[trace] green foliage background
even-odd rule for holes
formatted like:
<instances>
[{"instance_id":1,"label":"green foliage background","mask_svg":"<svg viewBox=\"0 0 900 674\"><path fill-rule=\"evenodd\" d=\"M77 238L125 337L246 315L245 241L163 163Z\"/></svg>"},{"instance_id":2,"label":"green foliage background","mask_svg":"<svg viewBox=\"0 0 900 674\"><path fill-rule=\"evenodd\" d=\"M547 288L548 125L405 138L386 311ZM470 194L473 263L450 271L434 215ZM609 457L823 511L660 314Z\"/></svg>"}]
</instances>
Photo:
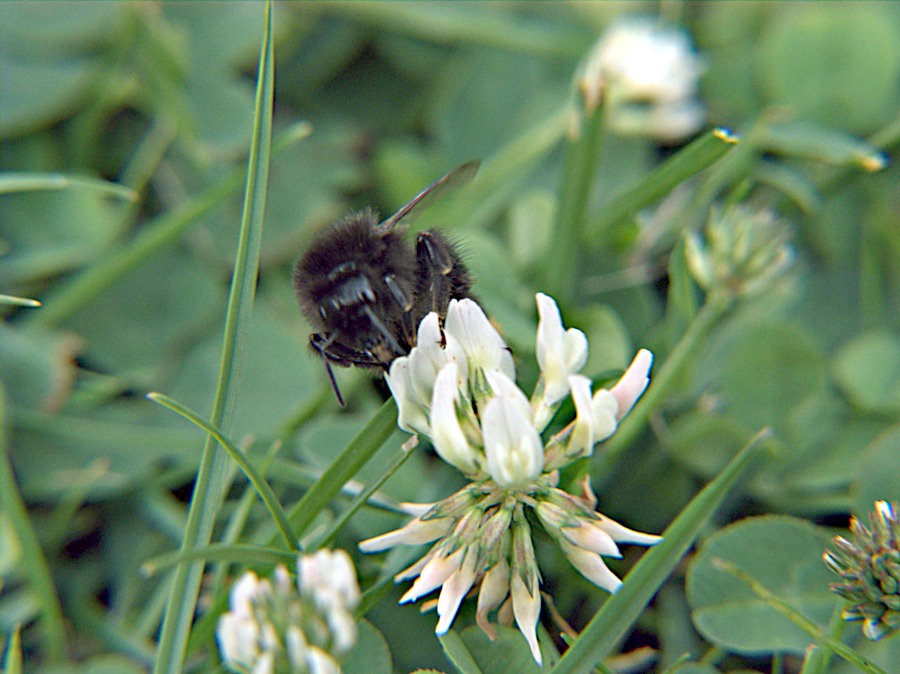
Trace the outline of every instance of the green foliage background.
<instances>
[{"instance_id":1,"label":"green foliage background","mask_svg":"<svg viewBox=\"0 0 900 674\"><path fill-rule=\"evenodd\" d=\"M598 379L616 375L641 345L653 349L660 369L697 319L701 295L683 271L681 234L703 226L712 204L736 200L777 210L790 224L798 259L791 275L765 295L739 304L702 332L644 429L593 472L602 511L638 530L660 532L758 429L773 427L775 451L742 482L702 536L754 568L793 569L779 593L823 627L838 602L827 592L828 572L818 559L830 533L797 520L844 527L848 513L867 513L875 499L900 500L900 202L895 155L900 134L900 7L890 3L279 3L274 10L275 62L274 137L256 301L245 339L230 436L265 474L282 504L293 505L382 404L381 395L364 372L337 373L349 407L339 410L322 367L306 348L308 332L291 292L290 266L320 230L348 211L370 204L389 214L429 182L469 159L483 160L475 183L431 209L414 227L441 227L462 243L479 298L512 347L527 381L533 382L534 292L554 291L567 324L586 331L593 351L585 373ZM3 3L0 105L3 294L40 299L42 307L2 306L3 451L15 480L5 482L2 526L2 628L7 644L20 624L25 671L145 671L151 667L168 585L165 555L180 548L204 434L143 396L159 390L204 415L213 407L228 289L237 243L264 7L261 3ZM617 15L653 14L689 30L707 63L701 93L712 125L727 126L743 141L673 192L666 216L648 220L631 201L615 220L605 214L678 148L602 132L583 228L561 232L556 215L567 188L563 167L575 103L573 76L599 34ZM688 653L705 664L680 665L685 672L758 666L764 657L793 670L811 637L780 628L745 588L730 587L699 557L686 594L683 568L673 575L639 622L624 650L647 644L659 649L658 672ZM425 451L416 451L384 486L388 501L358 511L333 541L355 555L364 589L404 560L359 557L355 542L401 524L388 499L432 502L449 494L461 478ZM395 603L402 590L382 583L368 605L365 649L384 671L452 667L432 633L435 617ZM549 545L539 546L545 586L563 617L580 631L605 599ZM269 543L276 529L242 475L233 468L214 541ZM190 671L218 671L213 622L224 606L229 575L250 561L231 552L238 565L212 565L186 658ZM509 632L494 646L473 630L470 606L455 624L484 672L499 671L525 650L520 634ZM406 437L397 430L355 479L367 483L383 474ZM896 639L859 647L883 667L900 660ZM305 534L319 534L350 502L340 495ZM623 575L640 553L632 549L612 568ZM868 173L863 166L883 150L887 168ZM560 260L559 238L573 235L572 255ZM742 517L775 515L731 528L715 531ZM148 578L141 565L161 558L162 569ZM16 515L16 493L28 510L24 520ZM544 625L554 638L560 632L544 611ZM379 671L364 660L347 671ZM819 671L845 671L837 659Z\"/></svg>"}]
</instances>

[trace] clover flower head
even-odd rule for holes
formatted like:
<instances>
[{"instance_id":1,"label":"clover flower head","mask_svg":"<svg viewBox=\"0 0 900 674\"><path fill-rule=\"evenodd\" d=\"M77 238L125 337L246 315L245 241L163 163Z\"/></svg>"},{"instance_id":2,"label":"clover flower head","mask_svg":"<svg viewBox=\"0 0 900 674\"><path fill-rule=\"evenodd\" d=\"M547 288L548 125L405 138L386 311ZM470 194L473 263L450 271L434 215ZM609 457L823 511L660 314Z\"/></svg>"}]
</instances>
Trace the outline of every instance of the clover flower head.
<instances>
[{"instance_id":1,"label":"clover flower head","mask_svg":"<svg viewBox=\"0 0 900 674\"><path fill-rule=\"evenodd\" d=\"M706 291L748 296L760 293L784 275L793 263L795 256L787 225L769 210L753 209L742 204L722 209L713 209L703 236L693 231L685 239L685 252L689 270L697 283Z\"/></svg>"},{"instance_id":2,"label":"clover flower head","mask_svg":"<svg viewBox=\"0 0 900 674\"><path fill-rule=\"evenodd\" d=\"M292 581L286 568L280 564L275 570L272 580L258 578L254 572L248 571L235 583L230 596L230 610L221 616L217 628L217 639L224 664L229 670L243 674L328 674L341 672L339 659L353 647L357 638L357 627L352 612L359 602L359 589L353 564L346 552L321 550L316 553L298 557L296 584Z\"/></svg>"},{"instance_id":3,"label":"clover flower head","mask_svg":"<svg viewBox=\"0 0 900 674\"><path fill-rule=\"evenodd\" d=\"M471 483L438 503L403 505L413 519L400 529L361 542L360 549L370 554L402 545L432 544L427 554L395 577L395 581L414 581L400 603L414 602L438 589L436 633L443 634L450 628L465 596L477 590L476 621L492 640L497 635L489 615L496 610L500 622L516 623L538 664L542 659L536 635L541 606L540 579L527 512L550 534L576 569L595 584L613 593L621 583L603 562L602 556L620 556L617 543L653 545L660 537L635 532L594 511L596 500L587 483L578 497L557 488L558 469L593 452L595 444L610 436L647 387L653 354L641 349L621 379L612 388L593 391L591 380L579 373L589 353L587 339L580 330L564 328L555 300L541 293L536 296L539 319L536 348L540 377L530 397L517 386L511 352L476 303L470 299L452 300L442 329L434 313L419 330L419 342L407 357L396 359L387 378L400 410L400 426L427 435L440 457L464 473ZM542 435L567 396L573 399L576 418L549 439ZM412 368L424 348L430 367Z\"/></svg>"},{"instance_id":4,"label":"clover flower head","mask_svg":"<svg viewBox=\"0 0 900 674\"><path fill-rule=\"evenodd\" d=\"M870 524L868 528L856 517L851 518L850 539L838 536L833 540L836 550L824 552L823 559L830 569L841 577L841 582L830 584L832 591L849 601L850 605L841 612L846 621L863 621L863 634L870 640L877 640L900 629L900 505L884 501L878 501L869 517Z\"/></svg>"},{"instance_id":5,"label":"clover flower head","mask_svg":"<svg viewBox=\"0 0 900 674\"><path fill-rule=\"evenodd\" d=\"M699 79L704 69L703 61L695 52L685 31L660 25L657 21L638 17L627 17L612 24L600 38L582 67L578 83L587 112L591 113L602 101L606 104L607 122L614 131L625 134L650 135L665 141L677 141L697 131L705 120L705 109L696 99Z\"/></svg>"}]
</instances>

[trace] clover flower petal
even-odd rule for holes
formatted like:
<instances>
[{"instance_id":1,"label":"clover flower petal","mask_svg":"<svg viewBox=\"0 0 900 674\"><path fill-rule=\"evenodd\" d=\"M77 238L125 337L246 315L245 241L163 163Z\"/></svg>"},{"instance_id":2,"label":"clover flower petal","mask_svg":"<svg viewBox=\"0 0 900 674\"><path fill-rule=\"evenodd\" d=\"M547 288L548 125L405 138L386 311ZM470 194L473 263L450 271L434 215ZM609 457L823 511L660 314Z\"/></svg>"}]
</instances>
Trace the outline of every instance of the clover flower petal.
<instances>
[{"instance_id":1,"label":"clover flower petal","mask_svg":"<svg viewBox=\"0 0 900 674\"><path fill-rule=\"evenodd\" d=\"M477 303L469 299L450 301L444 325L445 332L457 340L468 361L468 373L470 377L479 369L486 371L498 371L515 380L515 368L512 355L502 338Z\"/></svg>"}]
</instances>

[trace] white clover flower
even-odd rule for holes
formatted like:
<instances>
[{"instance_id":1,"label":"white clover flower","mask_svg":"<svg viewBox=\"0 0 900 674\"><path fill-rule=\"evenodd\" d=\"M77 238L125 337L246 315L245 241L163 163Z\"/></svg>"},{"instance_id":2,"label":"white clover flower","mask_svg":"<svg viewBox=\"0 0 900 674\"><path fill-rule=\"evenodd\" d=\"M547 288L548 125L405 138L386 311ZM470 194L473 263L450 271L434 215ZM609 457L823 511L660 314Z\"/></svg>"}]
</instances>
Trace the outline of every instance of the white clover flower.
<instances>
[{"instance_id":1,"label":"white clover flower","mask_svg":"<svg viewBox=\"0 0 900 674\"><path fill-rule=\"evenodd\" d=\"M230 611L221 615L217 629L217 638L224 665L230 670L244 674L328 674L342 671L337 661L352 648L357 638L356 623L352 611L359 603L359 589L353 564L346 552L321 550L312 555L299 556L297 566L298 576L296 585L283 565L276 567L272 581L258 578L252 571L244 574L235 584L230 597Z\"/></svg>"},{"instance_id":2,"label":"white clover flower","mask_svg":"<svg viewBox=\"0 0 900 674\"><path fill-rule=\"evenodd\" d=\"M697 131L704 122L706 110L696 100L699 78L705 69L702 60L694 51L688 36L683 30L665 27L655 21L642 18L628 17L615 22L598 41L582 68L579 85L587 110L591 113L602 101L606 106L606 121L618 133L648 135L669 141L679 140Z\"/></svg>"},{"instance_id":3,"label":"white clover flower","mask_svg":"<svg viewBox=\"0 0 900 674\"><path fill-rule=\"evenodd\" d=\"M557 488L558 469L593 452L595 444L613 434L618 423L641 396L648 383L653 354L641 349L621 379L610 389L592 390L591 380L578 373L587 359L588 345L584 332L563 326L555 300L540 293L536 297L540 321L537 333L536 352L541 374L534 393L529 398L514 381L515 371L510 351L478 305L471 300L452 301L442 330L436 313L426 318L419 330L419 341L408 357L395 361L388 380L400 410L400 427L427 435L440 457L464 473L472 482L438 503L401 505L414 518L401 528L359 543L362 552L383 552L399 545L432 544L426 555L394 577L397 582L413 580L400 603L414 602L438 589L436 633L443 634L449 630L465 597L477 591L476 621L492 640L498 635L489 618L493 611L504 624L516 623L538 664L542 661L536 633L541 607L540 577L525 508L532 509L546 531L556 540L573 566L597 585L613 593L622 583L604 564L602 556L621 557L616 543L654 545L660 537L632 531L594 511L596 500L587 485L577 498ZM546 442L541 435L567 395L574 399L575 419Z\"/></svg>"}]
</instances>

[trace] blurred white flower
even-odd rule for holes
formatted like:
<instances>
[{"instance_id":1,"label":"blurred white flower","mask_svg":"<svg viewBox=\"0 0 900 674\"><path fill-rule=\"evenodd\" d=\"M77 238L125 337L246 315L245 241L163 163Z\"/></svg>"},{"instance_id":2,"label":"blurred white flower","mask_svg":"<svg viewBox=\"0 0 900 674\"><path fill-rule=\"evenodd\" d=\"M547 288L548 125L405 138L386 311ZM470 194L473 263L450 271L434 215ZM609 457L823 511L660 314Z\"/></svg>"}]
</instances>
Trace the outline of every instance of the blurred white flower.
<instances>
[{"instance_id":1,"label":"blurred white flower","mask_svg":"<svg viewBox=\"0 0 900 674\"><path fill-rule=\"evenodd\" d=\"M356 622L352 612L359 602L359 589L353 564L346 552L321 550L311 555L298 557L297 584L293 583L286 568L280 565L274 570L274 580L260 579L251 571L244 574L234 585L230 598L230 610L221 616L217 628L217 639L224 664L230 670L244 674L328 674L341 672L338 660L352 648L357 638Z\"/></svg>"},{"instance_id":2,"label":"blurred white flower","mask_svg":"<svg viewBox=\"0 0 900 674\"><path fill-rule=\"evenodd\" d=\"M613 434L619 422L641 396L648 383L653 354L641 349L621 379L610 389L592 390L591 380L577 373L586 363L588 340L580 330L564 327L555 300L540 293L536 297L539 317L536 350L541 375L531 398L517 386L511 353L478 305L470 299L451 302L443 329L435 313L426 318L419 330L419 341L408 357L396 359L387 378L400 409L400 426L427 435L441 458L464 473L472 482L452 496L433 504L403 504L403 509L415 518L400 529L360 542L362 552L381 552L399 545L431 544L430 550L418 561L395 576L396 581L414 580L400 603L414 602L438 589L436 633L444 634L451 626L465 597L477 590L477 622L491 639L497 636L488 616L495 610L501 622L516 622L538 664L542 659L536 635L540 612L540 577L525 508L533 509L544 528L558 543L574 567L599 586L613 593L621 583L603 562L601 556L620 556L616 542L652 545L660 538L626 529L593 510L595 500L588 487L579 498L557 489L558 469L593 452L594 445ZM574 400L575 419L546 441L540 436L568 395Z\"/></svg>"},{"instance_id":3,"label":"blurred white flower","mask_svg":"<svg viewBox=\"0 0 900 674\"><path fill-rule=\"evenodd\" d=\"M578 83L588 112L604 103L607 123L615 131L625 134L651 135L666 141L676 141L697 131L705 120L705 109L696 99L699 79L704 69L703 61L695 52L686 31L663 26L656 21L644 18L628 17L615 21L600 38L582 68Z\"/></svg>"}]
</instances>

